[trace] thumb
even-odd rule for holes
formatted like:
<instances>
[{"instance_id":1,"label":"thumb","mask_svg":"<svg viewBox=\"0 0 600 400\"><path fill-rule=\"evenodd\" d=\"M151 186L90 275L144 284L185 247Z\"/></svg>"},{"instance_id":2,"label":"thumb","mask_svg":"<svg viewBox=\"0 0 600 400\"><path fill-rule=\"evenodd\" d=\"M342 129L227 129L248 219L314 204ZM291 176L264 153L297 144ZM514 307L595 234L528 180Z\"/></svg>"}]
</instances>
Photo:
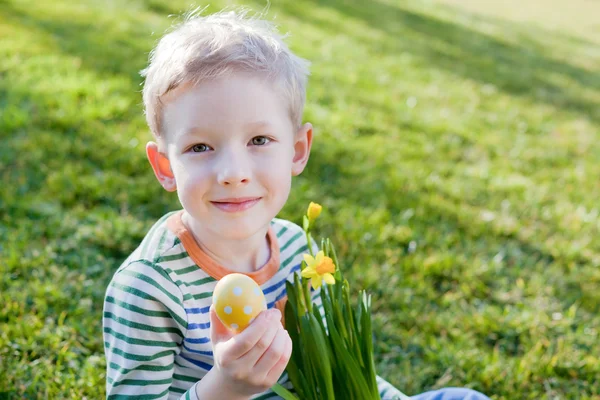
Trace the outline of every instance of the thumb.
<instances>
[{"instance_id":1,"label":"thumb","mask_svg":"<svg viewBox=\"0 0 600 400\"><path fill-rule=\"evenodd\" d=\"M231 331L224 325L215 312L214 305L211 305L210 310L210 335L211 341L214 347L218 343L226 341L230 339L233 335Z\"/></svg>"}]
</instances>

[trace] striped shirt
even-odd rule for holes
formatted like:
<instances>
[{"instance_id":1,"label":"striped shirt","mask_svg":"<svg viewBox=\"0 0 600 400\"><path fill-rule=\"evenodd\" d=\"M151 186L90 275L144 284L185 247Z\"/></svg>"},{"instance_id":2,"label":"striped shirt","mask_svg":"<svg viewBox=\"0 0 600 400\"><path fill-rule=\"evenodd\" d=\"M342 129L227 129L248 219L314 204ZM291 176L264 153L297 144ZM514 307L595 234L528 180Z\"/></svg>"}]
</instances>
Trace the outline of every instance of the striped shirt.
<instances>
[{"instance_id":1,"label":"striped shirt","mask_svg":"<svg viewBox=\"0 0 600 400\"><path fill-rule=\"evenodd\" d=\"M203 252L182 222L182 211L167 213L154 225L138 247L117 270L106 291L103 316L103 330L107 369L107 399L197 399L195 386L213 366L213 356L210 335L209 311L212 301L212 293L217 282L231 271L220 265ZM289 221L275 219L271 222L267 237L271 253L268 262L258 270L247 274L261 286L269 308L277 307L282 310L287 298L285 284L300 268L303 254L307 251L307 244L303 229ZM378 377L379 389L383 399L406 398L388 383ZM253 397L253 399L279 399L276 394L269 390ZM286 373L278 381L289 389L293 390ZM320 297L315 293L312 297L319 307Z\"/></svg>"}]
</instances>

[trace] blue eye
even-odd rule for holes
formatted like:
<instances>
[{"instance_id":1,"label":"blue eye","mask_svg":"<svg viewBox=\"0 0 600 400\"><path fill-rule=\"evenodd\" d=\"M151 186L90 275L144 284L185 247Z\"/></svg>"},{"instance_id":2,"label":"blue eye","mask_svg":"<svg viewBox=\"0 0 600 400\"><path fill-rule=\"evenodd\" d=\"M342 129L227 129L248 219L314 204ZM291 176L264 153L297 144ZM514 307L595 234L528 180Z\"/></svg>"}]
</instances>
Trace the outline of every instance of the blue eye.
<instances>
[{"instance_id":1,"label":"blue eye","mask_svg":"<svg viewBox=\"0 0 600 400\"><path fill-rule=\"evenodd\" d=\"M258 136L253 138L252 139L251 141L253 145L261 146L266 144L270 142L272 140L265 136Z\"/></svg>"},{"instance_id":2,"label":"blue eye","mask_svg":"<svg viewBox=\"0 0 600 400\"><path fill-rule=\"evenodd\" d=\"M207 145L203 144L197 144L191 147L191 151L194 152L199 153L208 151L210 149Z\"/></svg>"}]
</instances>

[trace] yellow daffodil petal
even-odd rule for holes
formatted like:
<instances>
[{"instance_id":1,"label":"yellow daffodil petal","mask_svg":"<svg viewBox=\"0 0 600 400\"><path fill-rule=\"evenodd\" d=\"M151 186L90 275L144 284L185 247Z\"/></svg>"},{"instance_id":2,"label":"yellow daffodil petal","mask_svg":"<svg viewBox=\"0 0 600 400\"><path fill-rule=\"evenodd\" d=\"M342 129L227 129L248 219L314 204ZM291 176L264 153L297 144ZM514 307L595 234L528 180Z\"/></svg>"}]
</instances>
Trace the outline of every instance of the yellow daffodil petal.
<instances>
[{"instance_id":1,"label":"yellow daffodil petal","mask_svg":"<svg viewBox=\"0 0 600 400\"><path fill-rule=\"evenodd\" d=\"M305 263L306 261L307 266L310 266L315 263L315 258L309 254L304 254L303 256Z\"/></svg>"},{"instance_id":2,"label":"yellow daffodil petal","mask_svg":"<svg viewBox=\"0 0 600 400\"><path fill-rule=\"evenodd\" d=\"M319 265L322 261L325 256L323 251L319 251L316 256L314 262L317 265Z\"/></svg>"},{"instance_id":3,"label":"yellow daffodil petal","mask_svg":"<svg viewBox=\"0 0 600 400\"><path fill-rule=\"evenodd\" d=\"M331 284L335 284L335 279L332 274L328 273L326 273L322 275L323 280L328 284L333 285Z\"/></svg>"},{"instance_id":4,"label":"yellow daffodil petal","mask_svg":"<svg viewBox=\"0 0 600 400\"><path fill-rule=\"evenodd\" d=\"M322 285L322 281L321 276L317 274L312 278L311 283L313 287L313 288L317 289Z\"/></svg>"},{"instance_id":5,"label":"yellow daffodil petal","mask_svg":"<svg viewBox=\"0 0 600 400\"><path fill-rule=\"evenodd\" d=\"M304 269L303 269L301 273L302 277L307 278L312 278L318 275L316 271L313 267L308 267Z\"/></svg>"}]
</instances>

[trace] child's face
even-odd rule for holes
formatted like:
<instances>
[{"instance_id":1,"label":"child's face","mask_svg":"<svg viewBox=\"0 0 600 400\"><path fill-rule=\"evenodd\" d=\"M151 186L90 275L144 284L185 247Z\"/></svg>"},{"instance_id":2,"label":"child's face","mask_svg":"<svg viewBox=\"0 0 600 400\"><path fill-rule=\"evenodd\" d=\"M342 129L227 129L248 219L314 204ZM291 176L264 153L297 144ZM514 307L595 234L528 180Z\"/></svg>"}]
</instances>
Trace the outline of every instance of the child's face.
<instances>
[{"instance_id":1,"label":"child's face","mask_svg":"<svg viewBox=\"0 0 600 400\"><path fill-rule=\"evenodd\" d=\"M286 104L270 86L257 78L242 74L237 74L227 78L203 83L195 87L183 87L173 90L165 100L163 124L165 128L166 150L172 174L171 186L161 181L167 190L177 190L181 204L197 225L229 239L247 237L264 229L283 207L289 195L292 176L301 173L308 158L312 137L312 127L308 123L296 132L289 117Z\"/></svg>"}]
</instances>

